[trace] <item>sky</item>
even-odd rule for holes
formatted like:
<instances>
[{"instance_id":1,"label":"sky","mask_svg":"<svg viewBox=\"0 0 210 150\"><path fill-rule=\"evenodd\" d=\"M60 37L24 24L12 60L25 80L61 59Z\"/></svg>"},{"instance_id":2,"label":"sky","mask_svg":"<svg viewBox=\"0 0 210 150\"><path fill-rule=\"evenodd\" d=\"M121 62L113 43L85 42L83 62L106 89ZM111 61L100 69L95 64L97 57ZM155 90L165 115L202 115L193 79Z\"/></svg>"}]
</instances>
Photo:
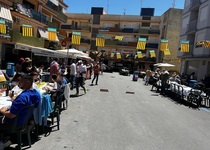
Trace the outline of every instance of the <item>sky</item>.
<instances>
[{"instance_id":1,"label":"sky","mask_svg":"<svg viewBox=\"0 0 210 150\"><path fill-rule=\"evenodd\" d=\"M67 10L68 13L81 13L90 14L91 12L91 7L102 7L106 10L108 14L112 14L123 15L124 13L127 15L139 15L140 13L140 8L155 8L155 16L160 16L166 11L170 8L174 7L173 6L174 1L175 1L175 5L174 8L184 9L184 1L186 0L64 0L65 3L69 6Z\"/></svg>"}]
</instances>

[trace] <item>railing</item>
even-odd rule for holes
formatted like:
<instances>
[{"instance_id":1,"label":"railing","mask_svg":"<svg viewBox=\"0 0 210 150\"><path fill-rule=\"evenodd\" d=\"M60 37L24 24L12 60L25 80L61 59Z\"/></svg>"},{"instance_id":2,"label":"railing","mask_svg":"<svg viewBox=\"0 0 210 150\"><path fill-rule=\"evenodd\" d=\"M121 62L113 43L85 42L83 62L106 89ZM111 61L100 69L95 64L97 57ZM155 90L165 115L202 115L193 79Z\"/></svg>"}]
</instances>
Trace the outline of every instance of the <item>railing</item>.
<instances>
[{"instance_id":1,"label":"railing","mask_svg":"<svg viewBox=\"0 0 210 150\"><path fill-rule=\"evenodd\" d=\"M58 29L58 24L54 23L48 21L48 27L54 28Z\"/></svg>"},{"instance_id":2,"label":"railing","mask_svg":"<svg viewBox=\"0 0 210 150\"><path fill-rule=\"evenodd\" d=\"M67 16L62 12L60 11L59 10L57 15L58 17L59 18L64 22L66 23L67 21Z\"/></svg>"},{"instance_id":3,"label":"railing","mask_svg":"<svg viewBox=\"0 0 210 150\"><path fill-rule=\"evenodd\" d=\"M47 24L47 17L44 15L35 11L36 10L30 9L31 15L32 13L32 18L42 23Z\"/></svg>"},{"instance_id":4,"label":"railing","mask_svg":"<svg viewBox=\"0 0 210 150\"><path fill-rule=\"evenodd\" d=\"M197 20L195 20L191 22L188 24L188 27L187 32L195 32L197 29Z\"/></svg>"},{"instance_id":5,"label":"railing","mask_svg":"<svg viewBox=\"0 0 210 150\"><path fill-rule=\"evenodd\" d=\"M30 45L38 47L44 47L44 39L43 39L36 37L30 37L22 36L22 34L18 32L14 31L10 31L10 35L13 42L23 43L24 44L29 44L30 42Z\"/></svg>"}]
</instances>

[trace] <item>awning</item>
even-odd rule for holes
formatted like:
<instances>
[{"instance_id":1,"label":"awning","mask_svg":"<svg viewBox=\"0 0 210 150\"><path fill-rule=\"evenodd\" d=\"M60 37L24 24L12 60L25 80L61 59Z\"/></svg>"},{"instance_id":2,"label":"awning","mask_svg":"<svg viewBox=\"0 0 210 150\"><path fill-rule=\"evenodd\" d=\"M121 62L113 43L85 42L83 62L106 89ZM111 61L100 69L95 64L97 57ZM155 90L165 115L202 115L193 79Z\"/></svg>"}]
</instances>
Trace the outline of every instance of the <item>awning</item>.
<instances>
[{"instance_id":1,"label":"awning","mask_svg":"<svg viewBox=\"0 0 210 150\"><path fill-rule=\"evenodd\" d=\"M23 36L27 36L32 37L33 35L33 29L31 25L23 24L22 27L22 34Z\"/></svg>"},{"instance_id":2,"label":"awning","mask_svg":"<svg viewBox=\"0 0 210 150\"><path fill-rule=\"evenodd\" d=\"M40 34L41 38L48 40L48 31L47 31L43 29L39 28L38 30ZM58 42L59 40L56 34L56 40L54 41Z\"/></svg>"},{"instance_id":3,"label":"awning","mask_svg":"<svg viewBox=\"0 0 210 150\"><path fill-rule=\"evenodd\" d=\"M57 6L58 6L59 3L58 0L48 0L50 1Z\"/></svg>"},{"instance_id":4,"label":"awning","mask_svg":"<svg viewBox=\"0 0 210 150\"><path fill-rule=\"evenodd\" d=\"M121 40L123 40L123 36L115 36L115 40L123 41Z\"/></svg>"},{"instance_id":5,"label":"awning","mask_svg":"<svg viewBox=\"0 0 210 150\"><path fill-rule=\"evenodd\" d=\"M13 21L9 8L3 5L0 5L0 19L4 19L9 22L13 22Z\"/></svg>"}]
</instances>

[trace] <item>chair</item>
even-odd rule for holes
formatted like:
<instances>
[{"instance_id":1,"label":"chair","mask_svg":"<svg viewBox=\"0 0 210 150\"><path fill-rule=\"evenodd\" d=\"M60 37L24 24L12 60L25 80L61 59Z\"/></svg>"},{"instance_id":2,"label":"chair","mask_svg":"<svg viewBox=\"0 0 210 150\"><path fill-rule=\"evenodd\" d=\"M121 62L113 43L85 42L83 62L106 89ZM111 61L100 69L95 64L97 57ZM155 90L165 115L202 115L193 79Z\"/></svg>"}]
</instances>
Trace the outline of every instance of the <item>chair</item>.
<instances>
[{"instance_id":1,"label":"chair","mask_svg":"<svg viewBox=\"0 0 210 150\"><path fill-rule=\"evenodd\" d=\"M54 120L55 116L57 120L57 127L59 131L60 127L60 123L59 125L60 119L61 105L62 100L64 96L64 93L61 91L57 91L56 94L55 102L54 103L53 110L50 114L50 117L52 121L52 124L54 124Z\"/></svg>"},{"instance_id":2,"label":"chair","mask_svg":"<svg viewBox=\"0 0 210 150\"><path fill-rule=\"evenodd\" d=\"M34 104L32 104L23 108L22 109L20 112L25 111L27 111L27 113L23 123L20 127L18 124L18 122L20 113L17 115L16 116L14 121L12 125L0 130L3 133L16 134L17 136L17 138L18 150L21 150L22 148L21 143L22 145L22 135L23 133L27 133L28 143L29 143L29 147L31 147L31 135L30 137L31 128L28 124L28 122L30 118L32 115L34 107Z\"/></svg>"},{"instance_id":3,"label":"chair","mask_svg":"<svg viewBox=\"0 0 210 150\"><path fill-rule=\"evenodd\" d=\"M201 95L202 91L200 90L195 89L191 89L189 94L187 98L187 99L191 104L195 103L197 106L198 108L200 105L201 99Z\"/></svg>"}]
</instances>

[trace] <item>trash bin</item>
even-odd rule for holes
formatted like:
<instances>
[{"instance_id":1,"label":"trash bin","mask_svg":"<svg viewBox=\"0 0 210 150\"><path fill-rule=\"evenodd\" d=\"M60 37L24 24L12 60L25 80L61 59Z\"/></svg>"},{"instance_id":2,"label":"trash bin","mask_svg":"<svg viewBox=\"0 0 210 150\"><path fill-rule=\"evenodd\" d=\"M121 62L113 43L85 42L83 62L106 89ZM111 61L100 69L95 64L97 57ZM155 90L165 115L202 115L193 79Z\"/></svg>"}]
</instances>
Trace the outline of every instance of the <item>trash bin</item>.
<instances>
[{"instance_id":1,"label":"trash bin","mask_svg":"<svg viewBox=\"0 0 210 150\"><path fill-rule=\"evenodd\" d=\"M7 64L6 73L8 76L14 76L14 63L8 62Z\"/></svg>"},{"instance_id":2,"label":"trash bin","mask_svg":"<svg viewBox=\"0 0 210 150\"><path fill-rule=\"evenodd\" d=\"M195 84L196 86L197 81L195 80L190 80L189 83L189 87L194 88Z\"/></svg>"},{"instance_id":3,"label":"trash bin","mask_svg":"<svg viewBox=\"0 0 210 150\"><path fill-rule=\"evenodd\" d=\"M133 81L137 81L139 76L137 75L139 75L139 71L134 71L133 74Z\"/></svg>"}]
</instances>

